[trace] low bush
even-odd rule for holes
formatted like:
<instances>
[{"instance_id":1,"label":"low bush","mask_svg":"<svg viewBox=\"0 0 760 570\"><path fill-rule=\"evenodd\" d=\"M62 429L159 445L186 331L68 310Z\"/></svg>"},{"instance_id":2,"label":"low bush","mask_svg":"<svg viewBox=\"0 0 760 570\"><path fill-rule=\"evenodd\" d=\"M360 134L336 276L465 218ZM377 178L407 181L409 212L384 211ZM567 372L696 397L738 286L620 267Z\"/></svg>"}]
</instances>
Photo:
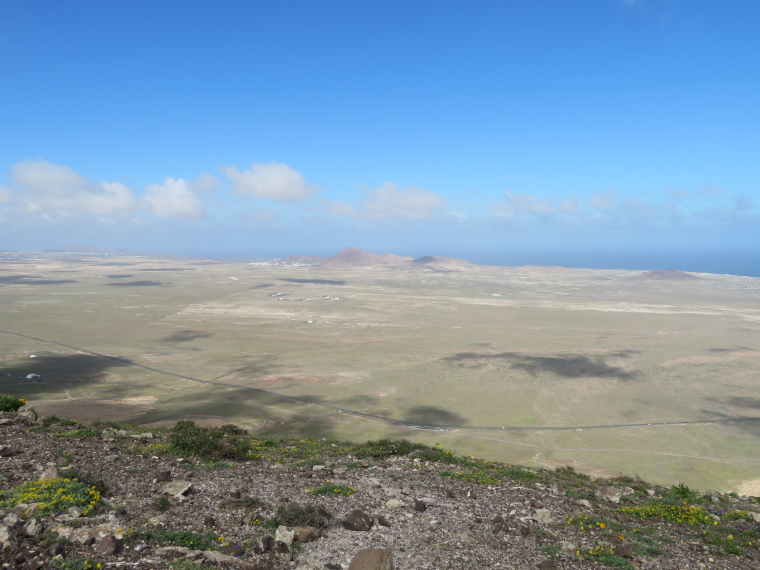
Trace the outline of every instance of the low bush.
<instances>
[{"instance_id":1,"label":"low bush","mask_svg":"<svg viewBox=\"0 0 760 570\"><path fill-rule=\"evenodd\" d=\"M407 455L415 450L430 449L423 444L412 442L406 439L397 440L381 439L382 440L371 441L361 444L356 445L352 451L355 456L359 458L366 458L370 457L377 458L386 458L390 456Z\"/></svg>"},{"instance_id":2,"label":"low bush","mask_svg":"<svg viewBox=\"0 0 760 570\"><path fill-rule=\"evenodd\" d=\"M0 395L0 412L16 412L20 408L26 404L26 400L17 398L10 396Z\"/></svg>"},{"instance_id":3,"label":"low bush","mask_svg":"<svg viewBox=\"0 0 760 570\"><path fill-rule=\"evenodd\" d=\"M295 526L311 526L319 528L325 527L333 515L321 505L311 505L313 504L302 505L298 503L287 503L278 507L276 511L275 516L263 522L266 526L274 530L281 525L290 527Z\"/></svg>"},{"instance_id":4,"label":"low bush","mask_svg":"<svg viewBox=\"0 0 760 570\"><path fill-rule=\"evenodd\" d=\"M179 453L196 456L208 461L218 461L222 459L229 459L244 460L249 458L252 448L247 432L233 425L227 425L217 428L206 428L196 425L193 421L183 420L176 423L169 433L169 446Z\"/></svg>"}]
</instances>

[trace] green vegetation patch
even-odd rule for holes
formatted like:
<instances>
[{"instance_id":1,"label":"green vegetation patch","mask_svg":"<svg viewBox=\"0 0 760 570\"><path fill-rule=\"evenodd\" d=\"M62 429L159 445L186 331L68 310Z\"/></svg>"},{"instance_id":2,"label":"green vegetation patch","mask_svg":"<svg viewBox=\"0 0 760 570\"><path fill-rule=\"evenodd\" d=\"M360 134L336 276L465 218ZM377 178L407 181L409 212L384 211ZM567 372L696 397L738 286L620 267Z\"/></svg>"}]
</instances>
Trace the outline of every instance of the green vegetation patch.
<instances>
[{"instance_id":1,"label":"green vegetation patch","mask_svg":"<svg viewBox=\"0 0 760 570\"><path fill-rule=\"evenodd\" d=\"M321 496L343 496L348 497L355 491L354 488L340 484L333 484L328 482L316 488L307 490L311 494Z\"/></svg>"},{"instance_id":2,"label":"green vegetation patch","mask_svg":"<svg viewBox=\"0 0 760 570\"><path fill-rule=\"evenodd\" d=\"M223 459L232 459L241 460L250 459L252 449L250 439L246 431L230 424L217 428L206 428L198 426L192 421L184 420L177 422L174 427L170 430L168 442L170 447L178 453L192 456L196 456L208 461L219 461Z\"/></svg>"},{"instance_id":3,"label":"green vegetation patch","mask_svg":"<svg viewBox=\"0 0 760 570\"><path fill-rule=\"evenodd\" d=\"M20 408L26 404L26 400L17 398L12 396L0 395L0 412L16 412Z\"/></svg>"},{"instance_id":4,"label":"green vegetation patch","mask_svg":"<svg viewBox=\"0 0 760 570\"><path fill-rule=\"evenodd\" d=\"M90 514L100 502L100 494L96 488L74 479L63 478L43 479L26 483L5 491L0 491L0 507L8 508L20 504L27 504L38 503L37 512L41 514L62 513L73 507L79 508L84 516Z\"/></svg>"},{"instance_id":5,"label":"green vegetation patch","mask_svg":"<svg viewBox=\"0 0 760 570\"><path fill-rule=\"evenodd\" d=\"M442 471L438 474L445 477L451 477L461 481L472 482L483 484L494 485L499 484L499 480L489 476L482 472L458 472Z\"/></svg>"},{"instance_id":6,"label":"green vegetation patch","mask_svg":"<svg viewBox=\"0 0 760 570\"><path fill-rule=\"evenodd\" d=\"M672 523L692 526L697 525L713 526L718 524L718 521L706 510L700 507L684 504L672 504L665 501L657 501L639 506L621 506L618 511L634 518L649 519L660 519Z\"/></svg>"},{"instance_id":7,"label":"green vegetation patch","mask_svg":"<svg viewBox=\"0 0 760 570\"><path fill-rule=\"evenodd\" d=\"M370 458L368 457L383 459L392 456L407 455L418 450L430 450L430 448L424 444L412 442L406 439L396 440L383 439L374 441L368 441L364 443L354 445L352 451L357 458Z\"/></svg>"},{"instance_id":8,"label":"green vegetation patch","mask_svg":"<svg viewBox=\"0 0 760 570\"><path fill-rule=\"evenodd\" d=\"M180 530L179 531L166 529L158 526L151 526L146 528L130 530L128 534L129 539L134 540L149 540L158 542L162 544L185 547L197 550L218 550L224 539L212 531L207 531L203 533L197 533L192 531Z\"/></svg>"},{"instance_id":9,"label":"green vegetation patch","mask_svg":"<svg viewBox=\"0 0 760 570\"><path fill-rule=\"evenodd\" d=\"M582 551L581 555L586 558L608 567L617 568L625 570L633 570L637 567L627 560L614 554L614 550L610 546L603 543L598 543L591 549L586 551Z\"/></svg>"},{"instance_id":10,"label":"green vegetation patch","mask_svg":"<svg viewBox=\"0 0 760 570\"><path fill-rule=\"evenodd\" d=\"M319 528L324 528L333 515L323 506L310 504L302 505L298 503L289 503L278 506L275 516L262 522L264 526L274 530L281 525L290 527L295 526L311 526Z\"/></svg>"}]
</instances>

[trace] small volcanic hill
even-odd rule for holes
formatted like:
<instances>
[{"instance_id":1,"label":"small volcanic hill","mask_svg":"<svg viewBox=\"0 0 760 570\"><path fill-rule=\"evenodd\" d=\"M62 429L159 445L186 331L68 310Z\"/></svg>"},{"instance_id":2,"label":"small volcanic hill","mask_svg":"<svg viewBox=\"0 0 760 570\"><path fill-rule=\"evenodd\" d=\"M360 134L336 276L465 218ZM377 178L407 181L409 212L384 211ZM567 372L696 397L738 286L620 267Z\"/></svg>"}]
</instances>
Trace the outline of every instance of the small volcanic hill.
<instances>
[{"instance_id":1,"label":"small volcanic hill","mask_svg":"<svg viewBox=\"0 0 760 570\"><path fill-rule=\"evenodd\" d=\"M380 255L374 254L355 248L348 247L324 261L322 265L328 267L352 267L375 266L379 265L386 266L403 266L413 259L410 257L403 257L392 254L384 254Z\"/></svg>"},{"instance_id":2,"label":"small volcanic hill","mask_svg":"<svg viewBox=\"0 0 760 570\"><path fill-rule=\"evenodd\" d=\"M654 270L644 272L634 277L632 279L651 281L671 281L694 280L700 279L699 277L677 270Z\"/></svg>"},{"instance_id":3,"label":"small volcanic hill","mask_svg":"<svg viewBox=\"0 0 760 570\"><path fill-rule=\"evenodd\" d=\"M412 260L411 263L417 266L433 269L456 270L464 269L472 266L472 264L466 261L456 258L437 256L425 256Z\"/></svg>"}]
</instances>

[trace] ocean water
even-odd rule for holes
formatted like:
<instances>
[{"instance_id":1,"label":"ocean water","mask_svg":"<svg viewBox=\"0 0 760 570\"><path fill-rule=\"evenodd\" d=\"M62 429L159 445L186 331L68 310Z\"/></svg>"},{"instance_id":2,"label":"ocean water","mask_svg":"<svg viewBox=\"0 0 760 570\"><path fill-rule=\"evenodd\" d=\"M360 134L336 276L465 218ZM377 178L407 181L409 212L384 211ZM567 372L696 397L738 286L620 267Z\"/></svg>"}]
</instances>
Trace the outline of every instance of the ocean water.
<instances>
[{"instance_id":1,"label":"ocean water","mask_svg":"<svg viewBox=\"0 0 760 570\"><path fill-rule=\"evenodd\" d=\"M504 266L538 265L543 266L559 266L573 268L644 270L672 269L688 272L739 275L743 276L760 277L760 249L756 250L732 251L723 250L657 251L521 251L477 253L470 252L457 256L474 263Z\"/></svg>"}]
</instances>

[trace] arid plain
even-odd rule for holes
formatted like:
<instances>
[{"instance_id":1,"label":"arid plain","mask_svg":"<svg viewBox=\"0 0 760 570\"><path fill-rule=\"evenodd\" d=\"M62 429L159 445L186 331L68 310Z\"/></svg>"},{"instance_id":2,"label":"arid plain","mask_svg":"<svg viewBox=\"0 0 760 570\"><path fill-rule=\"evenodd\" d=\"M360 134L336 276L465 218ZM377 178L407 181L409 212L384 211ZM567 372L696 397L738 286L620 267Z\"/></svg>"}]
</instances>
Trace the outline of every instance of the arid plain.
<instances>
[{"instance_id":1,"label":"arid plain","mask_svg":"<svg viewBox=\"0 0 760 570\"><path fill-rule=\"evenodd\" d=\"M360 440L388 437L414 439L483 457L535 466L571 465L587 473L636 475L656 483L684 483L697 488L760 494L760 420L760 352L760 278L695 273L695 278L641 279L641 271L517 267L453 266L430 264L363 267L325 267L101 255L5 254L0 265L0 392L26 397L42 413L83 420L105 419L148 425L188 418L207 425L233 422L260 432Z\"/></svg>"}]
</instances>

